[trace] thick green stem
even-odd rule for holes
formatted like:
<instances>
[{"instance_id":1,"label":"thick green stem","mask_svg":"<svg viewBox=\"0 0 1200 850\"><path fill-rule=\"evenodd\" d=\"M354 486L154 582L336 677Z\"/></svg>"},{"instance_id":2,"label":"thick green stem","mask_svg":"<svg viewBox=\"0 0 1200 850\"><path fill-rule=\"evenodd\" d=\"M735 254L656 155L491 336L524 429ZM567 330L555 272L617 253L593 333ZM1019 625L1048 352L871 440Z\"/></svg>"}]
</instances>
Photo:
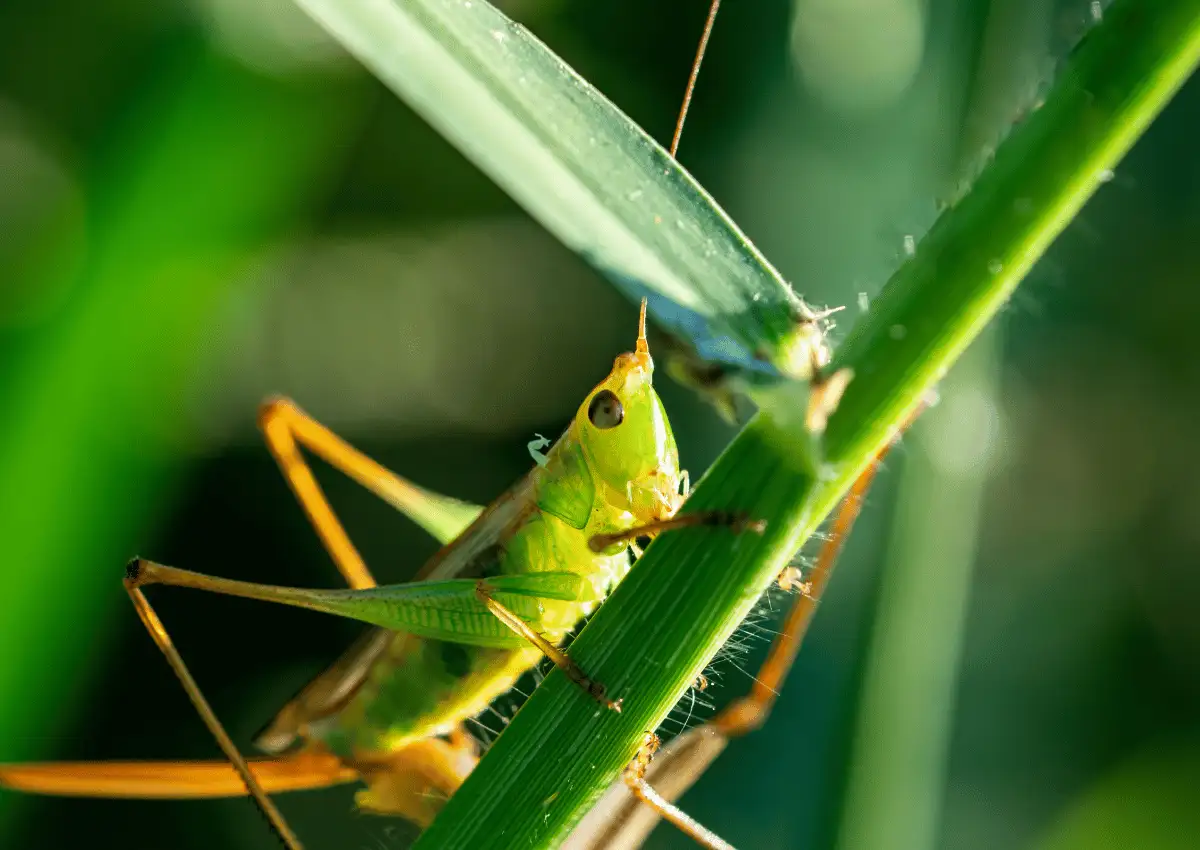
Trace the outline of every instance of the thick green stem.
<instances>
[{"instance_id":1,"label":"thick green stem","mask_svg":"<svg viewBox=\"0 0 1200 850\"><path fill-rule=\"evenodd\" d=\"M645 730L654 730L754 604L755 600L915 405L1007 300L1020 280L1188 76L1200 58L1200 0L1149 3L1127 0L1115 3L1071 57L1046 103L1012 134L968 196L941 218L839 351L834 366L854 369L855 377L827 430L822 474L812 475L795 426L761 413L729 447L695 490L688 509L719 508L746 510L770 523L763 536L704 528L659 538L572 645L572 657L625 701L622 714L604 711L552 671L416 846L420 848L537 848L554 846L632 757Z\"/></svg>"}]
</instances>

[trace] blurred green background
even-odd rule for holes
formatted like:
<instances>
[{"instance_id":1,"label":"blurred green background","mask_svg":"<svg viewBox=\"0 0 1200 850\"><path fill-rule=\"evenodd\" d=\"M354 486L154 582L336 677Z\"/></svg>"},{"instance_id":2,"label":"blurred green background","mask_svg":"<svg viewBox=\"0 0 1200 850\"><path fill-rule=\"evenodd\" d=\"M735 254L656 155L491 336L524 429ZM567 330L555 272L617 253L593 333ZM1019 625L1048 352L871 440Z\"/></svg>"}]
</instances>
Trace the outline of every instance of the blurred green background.
<instances>
[{"instance_id":1,"label":"blurred green background","mask_svg":"<svg viewBox=\"0 0 1200 850\"><path fill-rule=\"evenodd\" d=\"M537 432L554 435L633 334L635 311L283 0L5 1L0 18L0 760L213 757L217 751L127 603L119 578L130 555L245 579L333 587L337 578L253 428L257 401L280 391L403 475L457 496L487 502L530 465L524 444ZM1200 216L1200 81L1183 91L1035 270L990 334L948 381L942 400L889 460L775 714L764 731L736 743L684 801L709 826L742 848L1182 848L1200 845L1200 513L1200 349L1193 343ZM948 200L1048 86L1055 68L1105 5L1082 0L758 0L721 11L680 156L800 291L819 305L843 305L842 334ZM241 744L360 631L331 618L198 594L158 592L152 598L219 714ZM707 3L516 1L501 4L658 138L667 139ZM0 793L0 847L271 848L276 842L246 800L180 803L59 800ZM317 472L377 576L404 580L436 547L387 508L326 469ZM281 808L310 847L405 847L414 833L405 825L352 813L350 789L282 797ZM662 378L662 393L692 475L704 470L734 432L695 396ZM706 702L744 693L774 622L768 610L742 649L715 666ZM687 838L660 828L650 846L689 848ZM495 734L517 698L480 719ZM683 704L673 724L710 713Z\"/></svg>"}]
</instances>

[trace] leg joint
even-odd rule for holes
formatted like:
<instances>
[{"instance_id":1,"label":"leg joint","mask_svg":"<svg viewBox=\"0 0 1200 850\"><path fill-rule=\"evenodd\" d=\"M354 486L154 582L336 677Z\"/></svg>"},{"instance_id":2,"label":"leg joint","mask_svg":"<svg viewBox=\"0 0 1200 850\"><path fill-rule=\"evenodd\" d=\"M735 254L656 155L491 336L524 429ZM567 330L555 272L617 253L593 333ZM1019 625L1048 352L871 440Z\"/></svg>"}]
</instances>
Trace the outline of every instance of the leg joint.
<instances>
[{"instance_id":1,"label":"leg joint","mask_svg":"<svg viewBox=\"0 0 1200 850\"><path fill-rule=\"evenodd\" d=\"M289 419L300 412L298 406L289 398L277 395L269 397L260 404L257 413L257 423L261 431L266 432L270 425L280 419Z\"/></svg>"}]
</instances>

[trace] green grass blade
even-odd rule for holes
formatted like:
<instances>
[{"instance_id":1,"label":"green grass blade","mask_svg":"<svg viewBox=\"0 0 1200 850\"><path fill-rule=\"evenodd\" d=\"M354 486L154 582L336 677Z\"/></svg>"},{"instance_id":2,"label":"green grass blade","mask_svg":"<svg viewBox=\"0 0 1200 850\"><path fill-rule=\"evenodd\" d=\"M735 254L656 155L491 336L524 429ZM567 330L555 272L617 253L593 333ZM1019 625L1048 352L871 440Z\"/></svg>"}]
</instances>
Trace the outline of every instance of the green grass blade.
<instances>
[{"instance_id":1,"label":"green grass blade","mask_svg":"<svg viewBox=\"0 0 1200 850\"><path fill-rule=\"evenodd\" d=\"M578 253L636 301L647 295L655 322L688 342L703 357L761 373L767 359L791 374L809 363L795 320L798 303L790 288L694 179L642 130L528 32L487 3L458 0L296 0L384 82L566 245Z\"/></svg>"},{"instance_id":2,"label":"green grass blade","mask_svg":"<svg viewBox=\"0 0 1200 850\"><path fill-rule=\"evenodd\" d=\"M1172 0L1147 4L1129 0L1118 0L1073 52L1042 106L999 147L995 159L960 203L939 219L917 248L916 256L901 267L872 305L870 320L859 323L837 353L837 361L872 379L852 381L834 418L880 423L880 427L861 434L831 426L827 441L831 457L858 456L864 442L877 447L888 440L888 427L911 402L910 387L936 382L944 368L973 338L1095 190L1112 178L1112 169L1196 67L1200 51L1200 0ZM972 304L973 324L954 321L961 303ZM887 393L874 393L876 379L891 386Z\"/></svg>"},{"instance_id":3,"label":"green grass blade","mask_svg":"<svg viewBox=\"0 0 1200 850\"><path fill-rule=\"evenodd\" d=\"M550 673L416 847L553 847L632 757L645 730L655 729L771 581L905 417L1003 305L1026 272L1193 70L1200 55L1200 0L1154 3L1119 0L1071 57L1044 106L1010 136L971 193L937 223L912 260L900 269L837 355L835 365L853 369L856 376L827 430L822 475L811 474L793 416L781 427L773 417L762 413L740 434L696 488L689 508L737 508L770 521L765 535L733 535L718 529L702 529L660 537L572 645L572 657L626 703L621 715L602 711L555 672Z\"/></svg>"},{"instance_id":4,"label":"green grass blade","mask_svg":"<svg viewBox=\"0 0 1200 850\"><path fill-rule=\"evenodd\" d=\"M10 336L0 435L0 493L5 494L0 519L3 564L0 585L6 608L0 623L0 746L4 760L38 757L37 740L51 740L53 724L85 708L77 693L83 679L62 672L92 668L105 631L100 624L128 602L119 581L140 529L177 468L185 407L180 388L199 364L204 337L228 292L257 262L264 247L284 234L307 205L358 103L348 87L275 82L247 73L199 44L178 44L173 59L130 104L130 113L111 128L110 152L88 177L88 199L94 225L87 263L70 282L74 297L51 318ZM52 262L35 272L59 273Z\"/></svg>"}]
</instances>

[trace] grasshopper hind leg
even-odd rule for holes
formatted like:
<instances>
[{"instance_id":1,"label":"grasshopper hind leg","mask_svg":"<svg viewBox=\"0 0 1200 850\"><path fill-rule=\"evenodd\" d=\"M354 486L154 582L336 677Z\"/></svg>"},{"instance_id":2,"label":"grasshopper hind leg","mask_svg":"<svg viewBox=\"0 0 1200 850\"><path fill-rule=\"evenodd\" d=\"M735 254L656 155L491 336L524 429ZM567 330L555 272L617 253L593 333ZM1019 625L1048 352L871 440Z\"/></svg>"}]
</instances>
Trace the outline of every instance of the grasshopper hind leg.
<instances>
[{"instance_id":1,"label":"grasshopper hind leg","mask_svg":"<svg viewBox=\"0 0 1200 850\"><path fill-rule=\"evenodd\" d=\"M373 588L377 583L330 504L300 449L305 448L422 526L443 544L453 539L477 517L483 508L420 487L387 468L359 450L301 409L293 400L276 396L261 404L257 421L268 447L286 481L338 569L353 589Z\"/></svg>"}]
</instances>

